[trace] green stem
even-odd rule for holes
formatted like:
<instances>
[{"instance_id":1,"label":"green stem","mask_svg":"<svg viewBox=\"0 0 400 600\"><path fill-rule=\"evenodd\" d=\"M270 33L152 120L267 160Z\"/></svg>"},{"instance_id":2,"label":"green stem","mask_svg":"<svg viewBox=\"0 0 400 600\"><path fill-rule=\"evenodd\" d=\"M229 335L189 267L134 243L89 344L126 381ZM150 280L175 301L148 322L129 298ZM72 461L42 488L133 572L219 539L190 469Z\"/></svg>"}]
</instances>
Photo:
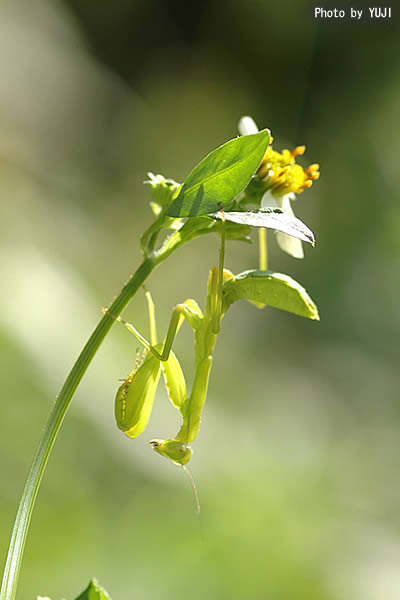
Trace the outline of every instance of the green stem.
<instances>
[{"instance_id":1,"label":"green stem","mask_svg":"<svg viewBox=\"0 0 400 600\"><path fill-rule=\"evenodd\" d=\"M264 228L260 228L259 231L259 270L268 270L268 262L267 239L267 230Z\"/></svg>"},{"instance_id":2,"label":"green stem","mask_svg":"<svg viewBox=\"0 0 400 600\"><path fill-rule=\"evenodd\" d=\"M94 356L115 321L106 314L99 323L83 349L66 380L51 412L34 457L23 492L18 510L10 543L0 595L0 600L14 600L16 593L20 569L29 526L36 498L44 471L51 451L69 405L74 394L81 380ZM150 274L157 264L167 256L159 254L145 259L136 272L124 287L109 309L112 314L118 316Z\"/></svg>"},{"instance_id":3,"label":"green stem","mask_svg":"<svg viewBox=\"0 0 400 600\"><path fill-rule=\"evenodd\" d=\"M217 300L216 302L215 313L213 323L213 333L218 334L220 330L220 324L222 316L222 296L223 280L223 276L225 253L226 225L225 215L222 210L221 233L221 241L219 257L218 285L218 289L216 295Z\"/></svg>"}]
</instances>

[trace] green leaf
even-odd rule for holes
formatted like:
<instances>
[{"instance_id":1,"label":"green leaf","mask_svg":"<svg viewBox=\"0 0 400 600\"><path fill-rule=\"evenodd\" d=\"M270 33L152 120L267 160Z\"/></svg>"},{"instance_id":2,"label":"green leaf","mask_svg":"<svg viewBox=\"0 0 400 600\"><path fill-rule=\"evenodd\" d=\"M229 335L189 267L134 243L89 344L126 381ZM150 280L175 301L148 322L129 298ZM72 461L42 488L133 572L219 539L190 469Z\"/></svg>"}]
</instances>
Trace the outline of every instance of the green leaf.
<instances>
[{"instance_id":1,"label":"green leaf","mask_svg":"<svg viewBox=\"0 0 400 600\"><path fill-rule=\"evenodd\" d=\"M262 208L256 211L244 212L224 212L224 216L226 220L240 224L258 227L263 227L273 229L287 234L304 241L315 245L315 240L313 232L299 219L279 208ZM217 219L222 219L222 214L218 212L213 215Z\"/></svg>"},{"instance_id":2,"label":"green leaf","mask_svg":"<svg viewBox=\"0 0 400 600\"><path fill-rule=\"evenodd\" d=\"M270 135L268 130L264 130L256 134L239 137L229 141L206 156L190 173L178 195L169 208L167 214L172 217L193 217L208 214L216 211L221 207L229 205L235 198L248 184L260 164L268 145Z\"/></svg>"},{"instance_id":3,"label":"green leaf","mask_svg":"<svg viewBox=\"0 0 400 600\"><path fill-rule=\"evenodd\" d=\"M275 307L308 318L315 320L319 320L318 309L304 288L289 276L281 273L270 271L249 270L241 273L226 282L223 287L223 313L227 310L231 304L240 299L244 299L261 304Z\"/></svg>"},{"instance_id":4,"label":"green leaf","mask_svg":"<svg viewBox=\"0 0 400 600\"><path fill-rule=\"evenodd\" d=\"M111 598L108 594L98 583L95 579L90 581L89 585L75 600L111 600Z\"/></svg>"},{"instance_id":5,"label":"green leaf","mask_svg":"<svg viewBox=\"0 0 400 600\"><path fill-rule=\"evenodd\" d=\"M239 199L239 204L241 208L247 209L249 205L255 205L259 208L261 203L262 198L265 193L265 184L260 177L256 176L250 182Z\"/></svg>"},{"instance_id":6,"label":"green leaf","mask_svg":"<svg viewBox=\"0 0 400 600\"><path fill-rule=\"evenodd\" d=\"M188 219L180 229L172 233L165 241L161 247L157 252L157 255L166 258L175 250L191 240L202 235L215 232L220 233L221 229L222 223L210 217L204 216ZM247 226L226 222L226 240L236 240L251 243L251 239L249 238L250 228Z\"/></svg>"}]
</instances>

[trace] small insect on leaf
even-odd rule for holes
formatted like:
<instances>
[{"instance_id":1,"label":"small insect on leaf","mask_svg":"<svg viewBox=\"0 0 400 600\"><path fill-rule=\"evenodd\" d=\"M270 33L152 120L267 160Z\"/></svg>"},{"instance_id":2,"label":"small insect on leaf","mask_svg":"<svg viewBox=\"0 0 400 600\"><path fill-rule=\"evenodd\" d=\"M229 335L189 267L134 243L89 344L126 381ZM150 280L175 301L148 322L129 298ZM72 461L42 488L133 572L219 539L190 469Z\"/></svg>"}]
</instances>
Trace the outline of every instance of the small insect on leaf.
<instances>
[{"instance_id":1,"label":"small insect on leaf","mask_svg":"<svg viewBox=\"0 0 400 600\"><path fill-rule=\"evenodd\" d=\"M228 206L248 184L259 166L268 146L270 134L267 129L255 134L239 137L229 141L206 156L191 172L185 181L177 197L172 203L167 212L168 217L194 217L215 212L220 208Z\"/></svg>"},{"instance_id":2,"label":"small insect on leaf","mask_svg":"<svg viewBox=\"0 0 400 600\"><path fill-rule=\"evenodd\" d=\"M155 394L159 380L161 369L159 360L152 354L148 354L141 365L130 374L117 391L115 402L115 414L117 425L128 437L135 438L142 433L147 425L152 409Z\"/></svg>"},{"instance_id":3,"label":"small insect on leaf","mask_svg":"<svg viewBox=\"0 0 400 600\"><path fill-rule=\"evenodd\" d=\"M279 208L263 208L256 211L242 212L224 212L224 216L226 220L241 224L257 227L261 227L273 229L282 232L311 244L315 246L315 240L313 232L299 219ZM222 213L216 212L213 217L220 219Z\"/></svg>"}]
</instances>

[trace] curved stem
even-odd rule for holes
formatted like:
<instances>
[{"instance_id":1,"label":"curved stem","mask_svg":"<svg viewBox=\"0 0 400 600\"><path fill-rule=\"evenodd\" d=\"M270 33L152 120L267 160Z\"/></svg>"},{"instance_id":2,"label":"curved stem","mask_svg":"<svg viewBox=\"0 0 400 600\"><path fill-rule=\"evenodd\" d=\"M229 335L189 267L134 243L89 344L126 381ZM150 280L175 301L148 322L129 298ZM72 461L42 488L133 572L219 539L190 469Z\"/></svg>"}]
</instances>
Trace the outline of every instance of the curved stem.
<instances>
[{"instance_id":1,"label":"curved stem","mask_svg":"<svg viewBox=\"0 0 400 600\"><path fill-rule=\"evenodd\" d=\"M19 506L10 543L0 595L0 600L14 600L16 593L19 574L27 535L36 497L49 456L71 400L81 380L94 356L114 322L109 316L105 315L99 323L86 344L69 374L54 405L34 456ZM161 256L147 258L124 287L109 309L112 314L119 315L155 267L165 257Z\"/></svg>"}]
</instances>

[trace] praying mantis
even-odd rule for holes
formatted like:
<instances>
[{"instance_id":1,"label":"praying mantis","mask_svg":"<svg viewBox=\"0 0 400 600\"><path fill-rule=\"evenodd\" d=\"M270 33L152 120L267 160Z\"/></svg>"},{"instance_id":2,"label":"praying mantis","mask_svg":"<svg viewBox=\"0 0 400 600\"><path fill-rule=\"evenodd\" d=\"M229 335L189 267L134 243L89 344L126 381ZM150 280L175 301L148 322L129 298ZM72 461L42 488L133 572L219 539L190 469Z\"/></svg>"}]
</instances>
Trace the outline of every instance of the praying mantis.
<instances>
[{"instance_id":1,"label":"praying mantis","mask_svg":"<svg viewBox=\"0 0 400 600\"><path fill-rule=\"evenodd\" d=\"M162 372L169 398L174 407L180 411L183 423L174 439L153 439L149 443L156 452L183 467L190 479L196 496L197 507L199 511L197 494L190 473L185 466L192 457L193 451L189 444L196 439L200 425L201 415L206 399L212 362L212 355L223 316L222 293L223 283L233 277L232 273L224 267L225 243L225 220L222 212L221 244L218 267L213 267L209 273L208 288L204 314L195 299L189 299L174 307L165 339L162 345L157 342L157 337L154 305L150 292L145 290L149 310L150 342L130 323L103 310L106 314L120 322L135 336L145 349L142 359L123 382L117 392L115 402L115 414L117 425L128 437L135 438L143 432L148 423L158 383ZM195 372L191 394L187 395L186 383L180 364L172 349L173 341L185 319L193 330L195 341Z\"/></svg>"},{"instance_id":2,"label":"praying mantis","mask_svg":"<svg viewBox=\"0 0 400 600\"><path fill-rule=\"evenodd\" d=\"M223 316L232 303L241 299L248 300L260 308L269 305L314 320L319 320L317 308L303 287L287 275L266 269L260 264L260 270L251 270L235 275L224 267L226 227L226 220L233 216L220 210L214 216L222 221L219 265L212 268L209 274L204 314L195 299L189 299L174 308L164 342L158 344L154 308L150 292L146 290L150 324L150 342L133 325L103 309L106 314L120 322L138 339L145 349L142 358L118 389L115 401L115 414L117 425L128 437L135 438L143 432L149 420L158 383L162 372L170 402L182 415L182 424L175 438L150 440L150 445L159 454L182 466L191 481L199 511L198 497L194 483L186 465L191 459L193 452L189 444L195 440L199 430L202 411L205 404L215 345ZM193 328L195 343L195 371L191 394L187 395L186 382L178 360L172 349L173 342L184 320ZM263 220L258 226L276 227L274 210L272 222ZM291 235L299 235L293 230Z\"/></svg>"}]
</instances>

